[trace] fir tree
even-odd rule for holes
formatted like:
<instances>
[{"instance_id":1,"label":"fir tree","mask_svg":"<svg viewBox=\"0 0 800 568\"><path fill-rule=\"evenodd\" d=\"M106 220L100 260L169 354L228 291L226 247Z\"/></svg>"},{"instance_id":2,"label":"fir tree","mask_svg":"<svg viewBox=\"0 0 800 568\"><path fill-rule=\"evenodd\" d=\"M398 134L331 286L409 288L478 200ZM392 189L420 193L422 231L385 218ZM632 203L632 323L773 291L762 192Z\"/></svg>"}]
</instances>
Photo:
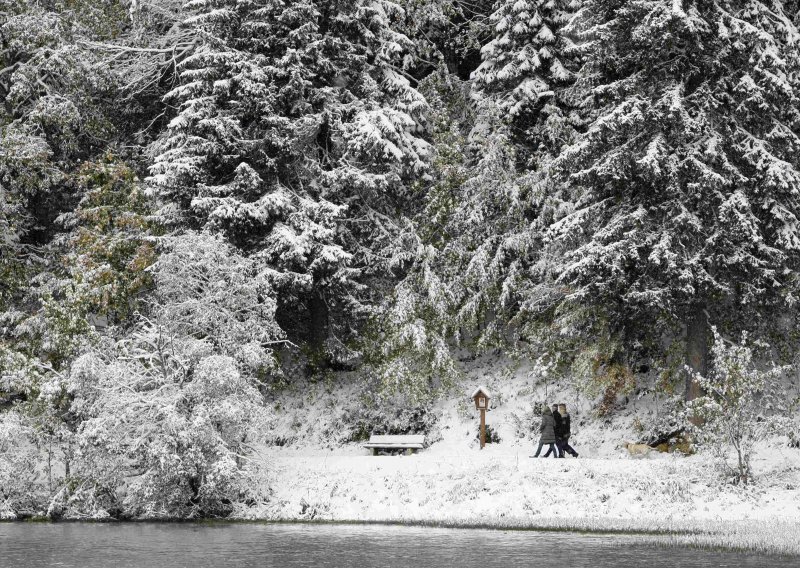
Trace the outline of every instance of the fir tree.
<instances>
[{"instance_id":1,"label":"fir tree","mask_svg":"<svg viewBox=\"0 0 800 568\"><path fill-rule=\"evenodd\" d=\"M495 98L502 112L507 113L513 141L528 150L520 156L523 167L539 168L543 157L557 153L558 147L564 140L565 123L577 121L571 115L565 90L574 80L574 55L571 42L563 30L580 4L575 0L506 0L499 3L491 18L494 28L494 38L481 49L483 62L473 74L475 87L483 94Z\"/></svg>"},{"instance_id":2,"label":"fir tree","mask_svg":"<svg viewBox=\"0 0 800 568\"><path fill-rule=\"evenodd\" d=\"M609 362L643 355L637 345L659 349L661 337L685 326L688 364L703 374L707 364L708 318L734 326L770 327L767 314L795 304L799 239L797 215L800 211L796 189L800 187L797 30L779 2L725 1L588 1L588 42L582 46L588 59L580 74L588 80L586 99L596 117L586 133L560 155L555 165L567 183L571 210L550 226L548 235L555 253L565 255L551 273L566 290L562 314L584 312L587 329L606 328L614 348L599 358ZM687 381L687 398L697 396L696 384Z\"/></svg>"},{"instance_id":3,"label":"fir tree","mask_svg":"<svg viewBox=\"0 0 800 568\"><path fill-rule=\"evenodd\" d=\"M181 82L165 99L180 110L154 148L153 183L163 206L162 215L168 222L197 227L209 227L224 233L235 245L259 255L281 273L279 320L320 348L350 335L348 319L365 316L365 281L387 270L387 260L395 254L396 212L408 199L410 181L424 175L429 149L424 139L426 104L403 71L402 55L409 47L409 39L391 27L398 8L387 2L292 1L257 4L199 0L190 4L198 12L187 21L204 40L196 52L181 63Z\"/></svg>"}]
</instances>

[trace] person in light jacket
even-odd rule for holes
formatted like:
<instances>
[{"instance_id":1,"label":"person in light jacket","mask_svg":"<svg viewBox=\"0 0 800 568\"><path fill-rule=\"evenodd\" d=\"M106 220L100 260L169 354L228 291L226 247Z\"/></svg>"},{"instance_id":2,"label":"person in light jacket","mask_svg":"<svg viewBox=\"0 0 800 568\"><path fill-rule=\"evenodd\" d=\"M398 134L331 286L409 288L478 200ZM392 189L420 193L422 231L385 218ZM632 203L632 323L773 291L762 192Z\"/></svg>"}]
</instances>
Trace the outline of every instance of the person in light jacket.
<instances>
[{"instance_id":1,"label":"person in light jacket","mask_svg":"<svg viewBox=\"0 0 800 568\"><path fill-rule=\"evenodd\" d=\"M549 444L549 448L543 457L548 457L552 452L554 457L558 457L558 451L555 446L556 438L554 428L555 424L552 412L548 406L544 405L541 423L539 428L540 434L540 438L538 447L534 457L538 458L542 449L545 444Z\"/></svg>"}]
</instances>

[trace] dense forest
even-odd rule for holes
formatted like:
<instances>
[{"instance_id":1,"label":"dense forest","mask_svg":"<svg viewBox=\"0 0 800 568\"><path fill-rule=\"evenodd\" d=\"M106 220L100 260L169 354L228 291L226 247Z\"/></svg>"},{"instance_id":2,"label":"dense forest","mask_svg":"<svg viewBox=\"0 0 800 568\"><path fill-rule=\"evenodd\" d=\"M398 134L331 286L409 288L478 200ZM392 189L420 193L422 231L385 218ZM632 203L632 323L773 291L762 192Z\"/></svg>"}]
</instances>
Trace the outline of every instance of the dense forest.
<instances>
[{"instance_id":1,"label":"dense forest","mask_svg":"<svg viewBox=\"0 0 800 568\"><path fill-rule=\"evenodd\" d=\"M800 5L788 0L0 0L0 515L43 507L55 518L65 509L130 517L221 515L262 497L251 490L248 453L269 418L267 399L295 381L343 371L357 372L368 395L401 397L408 406L420 404L459 377L458 353L504 352L536 360L575 378L598 397L599 412L645 376L657 376L660 388L690 400L704 392L695 373L708 374L713 335L755 338L761 359L784 363L795 358L800 275ZM48 483L32 487L46 461Z\"/></svg>"}]
</instances>

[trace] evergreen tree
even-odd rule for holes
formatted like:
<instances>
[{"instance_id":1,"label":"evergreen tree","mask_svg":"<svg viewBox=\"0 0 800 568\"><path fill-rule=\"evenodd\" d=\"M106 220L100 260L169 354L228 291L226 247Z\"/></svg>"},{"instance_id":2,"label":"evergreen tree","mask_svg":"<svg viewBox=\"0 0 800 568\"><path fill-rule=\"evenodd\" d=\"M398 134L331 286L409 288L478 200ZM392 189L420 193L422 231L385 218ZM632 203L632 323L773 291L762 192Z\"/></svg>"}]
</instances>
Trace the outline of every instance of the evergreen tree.
<instances>
[{"instance_id":1,"label":"evergreen tree","mask_svg":"<svg viewBox=\"0 0 800 568\"><path fill-rule=\"evenodd\" d=\"M21 266L19 255L21 250L20 243L20 233L24 220L21 216L20 206L14 202L14 197L0 185L0 310L5 310L14 297L22 283L19 279Z\"/></svg>"},{"instance_id":2,"label":"evergreen tree","mask_svg":"<svg viewBox=\"0 0 800 568\"><path fill-rule=\"evenodd\" d=\"M513 141L528 150L520 156L524 167L539 168L543 158L557 153L559 145L564 141L564 130L570 121L578 123L570 111L565 90L574 80L572 44L563 29L579 6L578 0L506 0L499 3L491 18L494 28L494 37L481 50L483 61L473 75L475 87L483 94L495 98L502 112L507 113Z\"/></svg>"},{"instance_id":3,"label":"evergreen tree","mask_svg":"<svg viewBox=\"0 0 800 568\"><path fill-rule=\"evenodd\" d=\"M798 80L798 31L779 2L734 0L714 3L693 0L652 2L591 0L587 2L586 63L580 74L587 79L585 98L596 118L585 133L558 157L555 167L567 184L565 198L571 209L552 224L547 234L554 254L564 257L550 272L556 283L564 287L560 312L565 319L582 313L573 333L606 331L609 350L594 355L597 365L630 361L651 349L660 353L662 339L685 327L688 364L703 374L707 366L708 318L735 327L771 327L770 315L795 304L799 239L797 190L800 186ZM696 385L687 379L687 399L698 395Z\"/></svg>"},{"instance_id":4,"label":"evergreen tree","mask_svg":"<svg viewBox=\"0 0 800 568\"><path fill-rule=\"evenodd\" d=\"M414 42L414 58L413 67L415 76L427 76L431 73L443 70L461 80L468 80L470 75L481 63L481 47L490 35L491 23L489 19L495 4L494 0L402 0L401 4L406 12L404 31Z\"/></svg>"},{"instance_id":5,"label":"evergreen tree","mask_svg":"<svg viewBox=\"0 0 800 568\"><path fill-rule=\"evenodd\" d=\"M444 295L418 285L423 282L438 282L446 288L451 311L448 315L437 312L438 334L470 337L478 350L515 343L528 319L526 304L536 301L537 287L535 268L541 245L541 211L547 189L542 171L564 143L570 140L580 121L570 98L574 65L571 43L562 31L578 4L574 2L546 1L530 2L500 2L491 16L494 37L482 48L483 62L472 75L472 100L458 108L459 91L451 86L459 81L451 76L429 96L446 120L433 132L437 150L436 181L430 191L428 208L421 217L422 235L435 235L438 254L426 253L420 260L420 273L412 276L420 283L400 286L407 296L410 290L423 291L418 303L427 306L427 298ZM423 273L435 270L438 279L420 278Z\"/></svg>"},{"instance_id":6,"label":"evergreen tree","mask_svg":"<svg viewBox=\"0 0 800 568\"><path fill-rule=\"evenodd\" d=\"M187 21L203 39L202 45L180 64L181 83L165 99L180 110L154 148L153 183L163 206L161 215L167 222L222 231L235 245L259 255L282 274L277 287L280 303L279 320L295 336L299 334L318 347L331 347L351 335L352 316L363 317L368 290L363 284L372 277L385 277L389 259L395 255L397 213L410 196L409 181L425 174L428 146L424 140L426 103L404 75L402 57L410 40L391 28L396 9L388 2L295 1L258 3L200 0L190 4L198 12Z\"/></svg>"}]
</instances>

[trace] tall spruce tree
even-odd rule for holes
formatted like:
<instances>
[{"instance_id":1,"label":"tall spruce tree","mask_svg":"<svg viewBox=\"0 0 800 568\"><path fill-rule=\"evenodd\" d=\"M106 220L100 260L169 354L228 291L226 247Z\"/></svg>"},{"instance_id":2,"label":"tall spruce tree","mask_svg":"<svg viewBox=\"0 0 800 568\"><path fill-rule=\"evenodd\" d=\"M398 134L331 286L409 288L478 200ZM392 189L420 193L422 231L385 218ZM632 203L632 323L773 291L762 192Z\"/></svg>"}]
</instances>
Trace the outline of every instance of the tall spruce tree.
<instances>
[{"instance_id":1,"label":"tall spruce tree","mask_svg":"<svg viewBox=\"0 0 800 568\"><path fill-rule=\"evenodd\" d=\"M557 152L564 125L570 118L564 88L574 80L574 65L571 40L564 34L564 28L576 11L580 3L576 0L503 0L490 17L494 27L494 37L481 49L482 63L473 74L474 84L477 90L496 99L501 110L508 115L512 139L525 151L520 153L523 167L538 168L542 158Z\"/></svg>"},{"instance_id":2,"label":"tall spruce tree","mask_svg":"<svg viewBox=\"0 0 800 568\"><path fill-rule=\"evenodd\" d=\"M613 361L648 343L660 351L665 326L685 330L687 364L701 373L707 369L708 319L736 327L770 327L770 314L795 304L800 240L798 229L800 177L800 124L798 70L798 31L781 2L745 0L710 2L699 0L591 0L586 4L587 24L584 43L587 111L597 113L588 131L558 157L555 168L567 185L566 194L572 209L551 225L547 234L554 251L564 257L553 273L557 283L565 287L561 313L582 313L585 329L605 328L616 347L604 355ZM698 386L687 378L686 399L697 397Z\"/></svg>"},{"instance_id":3,"label":"tall spruce tree","mask_svg":"<svg viewBox=\"0 0 800 568\"><path fill-rule=\"evenodd\" d=\"M447 145L460 139L447 136L437 148L442 152L436 163L448 165L431 192L428 219L439 225L422 232L438 235L440 276L451 296L455 312L450 317L450 330L462 330L475 339L478 348L494 347L518 337L527 319L526 306L537 293L535 266L541 249L541 211L548 189L543 173L562 145L571 140L581 121L570 98L576 65L572 44L563 32L578 6L578 2L555 0L500 1L491 16L492 39L481 50L483 61L472 75L470 112L467 124L458 125L469 133L461 135L458 186L452 190L453 165L440 159L453 152ZM458 94L452 87L440 96L448 102L442 111L451 113ZM439 213L443 200L441 188L448 188L450 204L445 215ZM453 113L451 121L459 121L458 114ZM452 128L447 124L441 132L446 133Z\"/></svg>"},{"instance_id":4,"label":"tall spruce tree","mask_svg":"<svg viewBox=\"0 0 800 568\"><path fill-rule=\"evenodd\" d=\"M224 232L235 245L261 256L282 275L275 287L280 294L278 319L293 336L301 335L318 348L338 344L353 331L352 323L365 315L370 289L364 284L372 278L386 278L398 234L398 216L411 196L410 181L424 175L429 149L424 139L427 104L404 74L402 59L410 40L392 28L398 7L386 1L303 0L256 3L227 0L197 0L190 4L197 13L186 21L203 39L197 51L180 64L181 83L166 96L179 111L154 148L153 182L163 206L162 215L169 222Z\"/></svg>"}]
</instances>

